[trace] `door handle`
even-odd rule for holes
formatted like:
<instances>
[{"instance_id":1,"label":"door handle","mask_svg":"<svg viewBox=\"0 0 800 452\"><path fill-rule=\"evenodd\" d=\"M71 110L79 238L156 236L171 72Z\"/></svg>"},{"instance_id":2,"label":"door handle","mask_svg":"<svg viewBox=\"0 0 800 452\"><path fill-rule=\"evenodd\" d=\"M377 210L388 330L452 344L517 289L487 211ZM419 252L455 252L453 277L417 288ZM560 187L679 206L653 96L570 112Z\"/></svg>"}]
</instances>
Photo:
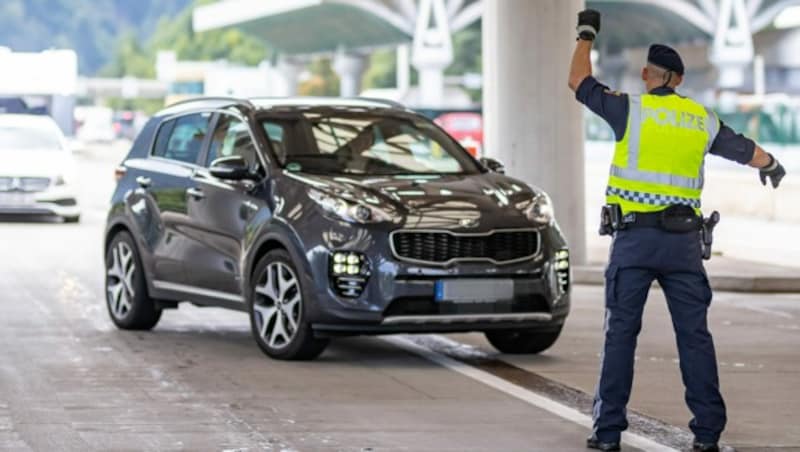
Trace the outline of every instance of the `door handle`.
<instances>
[{"instance_id":1,"label":"door handle","mask_svg":"<svg viewBox=\"0 0 800 452\"><path fill-rule=\"evenodd\" d=\"M193 188L188 188L186 191L187 195L195 199L201 199L205 198L205 195L201 189L196 188L192 187Z\"/></svg>"},{"instance_id":2,"label":"door handle","mask_svg":"<svg viewBox=\"0 0 800 452\"><path fill-rule=\"evenodd\" d=\"M141 188L147 188L151 186L152 182L153 181L149 178L144 176L137 176L135 180Z\"/></svg>"}]
</instances>

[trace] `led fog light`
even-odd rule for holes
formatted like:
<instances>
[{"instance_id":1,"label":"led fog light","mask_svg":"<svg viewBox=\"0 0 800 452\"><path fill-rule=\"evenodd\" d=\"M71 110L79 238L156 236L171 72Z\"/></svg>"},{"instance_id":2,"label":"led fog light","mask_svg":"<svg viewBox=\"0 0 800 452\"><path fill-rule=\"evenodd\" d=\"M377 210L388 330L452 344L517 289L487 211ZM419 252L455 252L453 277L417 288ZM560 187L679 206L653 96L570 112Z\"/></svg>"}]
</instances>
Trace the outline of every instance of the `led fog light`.
<instances>
[{"instance_id":1,"label":"led fog light","mask_svg":"<svg viewBox=\"0 0 800 452\"><path fill-rule=\"evenodd\" d=\"M553 264L556 271L557 282L562 292L567 292L570 284L570 274L569 251L565 249L557 251L554 255L554 262Z\"/></svg>"},{"instance_id":2,"label":"led fog light","mask_svg":"<svg viewBox=\"0 0 800 452\"><path fill-rule=\"evenodd\" d=\"M368 262L363 254L355 252L337 252L332 253L331 259L330 272L332 287L339 296L350 298L357 298L363 291L370 273Z\"/></svg>"}]
</instances>

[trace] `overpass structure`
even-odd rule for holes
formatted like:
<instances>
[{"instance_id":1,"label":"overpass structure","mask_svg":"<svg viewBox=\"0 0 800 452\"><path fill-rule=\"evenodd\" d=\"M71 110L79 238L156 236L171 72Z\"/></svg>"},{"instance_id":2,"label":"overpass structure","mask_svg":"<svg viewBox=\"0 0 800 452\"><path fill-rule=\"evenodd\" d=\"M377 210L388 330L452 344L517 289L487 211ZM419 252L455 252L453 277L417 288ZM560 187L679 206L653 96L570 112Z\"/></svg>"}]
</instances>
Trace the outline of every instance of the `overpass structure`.
<instances>
[{"instance_id":1,"label":"overpass structure","mask_svg":"<svg viewBox=\"0 0 800 452\"><path fill-rule=\"evenodd\" d=\"M419 72L420 93L415 99L420 106L436 106L444 102L444 71L453 61L451 34L481 19L488 0L273 0L269 2L254 0L225 0L195 9L193 20L196 31L236 26L262 38L281 53L279 68L289 81L289 94L294 94L299 65L306 56L327 53L334 56L334 68L341 77L341 95L352 96L359 92L367 54L378 47L399 46L399 64L407 66L409 45L411 65ZM587 0L586 4L601 11L604 16L604 27L597 45L603 54L599 64L613 73L620 69L620 54L628 49L645 47L652 42L663 42L686 47L700 47L702 55L694 69L709 70L708 61L716 72L718 87L729 89L739 89L752 81L746 71L753 63L756 55L754 36L770 29L776 18L789 7L800 5L800 0ZM800 68L800 58L790 56L773 35L761 39L766 55L778 54L765 63L785 63L788 57L792 68ZM408 90L406 73L399 75L398 89ZM537 6L537 14L547 14L545 4ZM784 48L800 38L785 40Z\"/></svg>"},{"instance_id":2,"label":"overpass structure","mask_svg":"<svg viewBox=\"0 0 800 452\"><path fill-rule=\"evenodd\" d=\"M759 87L759 76L747 75L752 63L777 63L776 82L800 79L800 56L793 50L800 34L772 31L772 24L785 9L800 4L798 0L493 0L224 0L194 9L193 24L196 32L236 26L262 38L281 53L276 68L286 81L287 94L295 94L298 73L305 58L320 54L332 55L334 68L340 76L342 96L358 95L368 53L379 47L398 47L398 92L409 91L408 64L419 72L419 86L410 103L417 107L441 107L445 100L444 71L453 61L452 33L483 19L483 99L486 154L503 159L514 175L545 189L554 197L557 215L571 244L575 261L583 261L585 254L582 111L564 85L574 39L575 13L587 5L603 12L603 29L597 44L600 71L617 86L636 89L635 71L644 63L644 47L655 41L677 45L686 56L688 70L702 85L741 91L748 84Z\"/></svg>"}]
</instances>

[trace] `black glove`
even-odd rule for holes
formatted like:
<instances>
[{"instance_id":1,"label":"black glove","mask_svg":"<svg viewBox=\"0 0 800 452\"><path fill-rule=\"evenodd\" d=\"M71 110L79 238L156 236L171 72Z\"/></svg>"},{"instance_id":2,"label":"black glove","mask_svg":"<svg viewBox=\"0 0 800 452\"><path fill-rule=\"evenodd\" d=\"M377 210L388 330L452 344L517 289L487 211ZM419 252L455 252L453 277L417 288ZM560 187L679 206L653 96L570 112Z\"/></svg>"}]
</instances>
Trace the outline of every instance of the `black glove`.
<instances>
[{"instance_id":1,"label":"black glove","mask_svg":"<svg viewBox=\"0 0 800 452\"><path fill-rule=\"evenodd\" d=\"M760 169L759 175L762 185L766 185L768 177L774 189L778 187L782 178L787 174L784 168L770 153L771 163L765 167Z\"/></svg>"},{"instance_id":2,"label":"black glove","mask_svg":"<svg viewBox=\"0 0 800 452\"><path fill-rule=\"evenodd\" d=\"M592 9L587 9L578 13L578 23L577 30L579 39L593 41L596 37L600 30L600 22L601 17L600 12Z\"/></svg>"}]
</instances>

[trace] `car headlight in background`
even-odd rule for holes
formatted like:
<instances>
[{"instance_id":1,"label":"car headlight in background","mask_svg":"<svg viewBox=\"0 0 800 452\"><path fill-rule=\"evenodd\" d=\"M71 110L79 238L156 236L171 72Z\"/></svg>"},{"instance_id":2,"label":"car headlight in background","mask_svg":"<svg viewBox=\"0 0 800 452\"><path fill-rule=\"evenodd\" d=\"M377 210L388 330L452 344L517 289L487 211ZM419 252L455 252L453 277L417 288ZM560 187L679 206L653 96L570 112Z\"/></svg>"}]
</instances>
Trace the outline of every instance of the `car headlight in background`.
<instances>
[{"instance_id":1,"label":"car headlight in background","mask_svg":"<svg viewBox=\"0 0 800 452\"><path fill-rule=\"evenodd\" d=\"M390 221L390 216L380 208L362 203L352 202L315 190L309 190L309 197L312 199L326 211L334 215L340 219L348 222L364 224L371 223L377 223L386 221Z\"/></svg>"},{"instance_id":2,"label":"car headlight in background","mask_svg":"<svg viewBox=\"0 0 800 452\"><path fill-rule=\"evenodd\" d=\"M525 213L528 219L539 224L549 224L553 222L554 218L554 213L551 200L548 195L544 193L537 194L525 209Z\"/></svg>"}]
</instances>

